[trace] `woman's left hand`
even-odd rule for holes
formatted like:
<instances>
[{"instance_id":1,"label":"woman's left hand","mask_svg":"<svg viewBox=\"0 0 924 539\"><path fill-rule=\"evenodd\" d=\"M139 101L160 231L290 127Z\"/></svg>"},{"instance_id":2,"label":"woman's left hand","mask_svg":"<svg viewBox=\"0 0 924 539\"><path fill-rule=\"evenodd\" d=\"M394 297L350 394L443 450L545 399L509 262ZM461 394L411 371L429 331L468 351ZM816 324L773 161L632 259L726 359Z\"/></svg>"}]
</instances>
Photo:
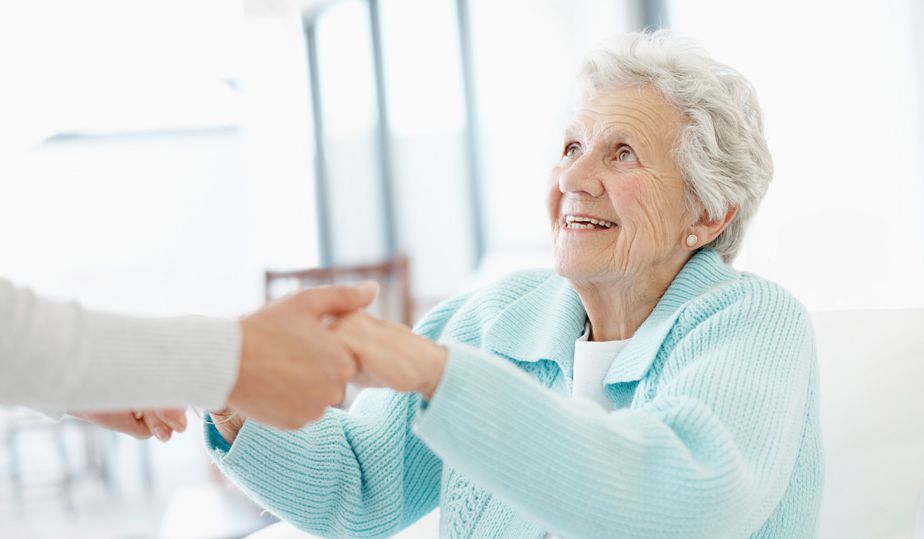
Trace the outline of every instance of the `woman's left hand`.
<instances>
[{"instance_id":1,"label":"woman's left hand","mask_svg":"<svg viewBox=\"0 0 924 539\"><path fill-rule=\"evenodd\" d=\"M448 354L444 347L414 333L405 326L376 318L363 311L357 311L339 319L333 324L332 329L359 361L360 370L353 382L365 387L388 387L401 392L417 392L430 400L442 376Z\"/></svg>"}]
</instances>

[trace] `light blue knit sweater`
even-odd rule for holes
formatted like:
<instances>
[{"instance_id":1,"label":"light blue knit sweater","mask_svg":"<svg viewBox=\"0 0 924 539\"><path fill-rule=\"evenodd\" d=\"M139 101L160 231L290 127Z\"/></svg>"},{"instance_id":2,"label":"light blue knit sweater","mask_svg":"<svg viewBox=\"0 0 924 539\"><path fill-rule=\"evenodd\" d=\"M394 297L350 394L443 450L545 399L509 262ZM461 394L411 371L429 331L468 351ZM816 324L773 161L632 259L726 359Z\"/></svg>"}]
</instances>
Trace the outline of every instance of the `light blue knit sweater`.
<instances>
[{"instance_id":1,"label":"light blue knit sweater","mask_svg":"<svg viewBox=\"0 0 924 539\"><path fill-rule=\"evenodd\" d=\"M221 469L265 508L306 531L330 537L379 537L394 534L440 505L442 537L542 538L547 531L565 538L680 538L813 537L824 475L816 392L816 364L810 319L799 303L777 285L730 268L708 249L693 256L608 371L604 382L615 411L569 399L574 341L583 331L586 316L578 296L565 280L547 271L520 272L486 289L450 300L427 315L416 331L447 344L451 353L435 397L424 407L419 396L375 389L363 392L349 413L331 409L316 423L298 432L282 433L248 420L230 449L213 429L205 432L211 452Z\"/></svg>"}]
</instances>

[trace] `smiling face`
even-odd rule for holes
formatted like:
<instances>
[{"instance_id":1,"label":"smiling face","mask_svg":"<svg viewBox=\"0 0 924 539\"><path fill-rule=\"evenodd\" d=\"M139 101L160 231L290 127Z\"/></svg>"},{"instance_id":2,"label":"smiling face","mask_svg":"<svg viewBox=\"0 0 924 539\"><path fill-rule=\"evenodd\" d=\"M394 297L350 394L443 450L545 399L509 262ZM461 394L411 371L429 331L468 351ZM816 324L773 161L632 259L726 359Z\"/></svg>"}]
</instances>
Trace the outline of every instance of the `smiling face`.
<instances>
[{"instance_id":1,"label":"smiling face","mask_svg":"<svg viewBox=\"0 0 924 539\"><path fill-rule=\"evenodd\" d=\"M686 204L681 173L672 155L681 126L681 114L652 87L632 85L604 91L579 109L564 137L560 162L553 168L550 182L549 205L556 272L576 283L599 284L629 278L676 273L692 253L684 242L695 219Z\"/></svg>"}]
</instances>

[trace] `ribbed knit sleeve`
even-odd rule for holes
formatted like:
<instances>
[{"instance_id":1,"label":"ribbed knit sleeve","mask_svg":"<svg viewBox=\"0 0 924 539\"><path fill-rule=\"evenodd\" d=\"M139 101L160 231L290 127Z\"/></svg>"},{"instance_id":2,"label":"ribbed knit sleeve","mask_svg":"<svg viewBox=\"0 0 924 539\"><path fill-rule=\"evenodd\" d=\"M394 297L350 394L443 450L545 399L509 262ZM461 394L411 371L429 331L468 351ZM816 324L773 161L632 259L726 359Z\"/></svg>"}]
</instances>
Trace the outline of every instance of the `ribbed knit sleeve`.
<instances>
[{"instance_id":1,"label":"ribbed knit sleeve","mask_svg":"<svg viewBox=\"0 0 924 539\"><path fill-rule=\"evenodd\" d=\"M414 415L420 407L420 397L415 394L401 394L385 389L367 389L360 393L349 412L330 408L319 421L297 431L283 432L247 420L230 447L213 428L205 427L206 444L219 467L252 498L276 515L303 530L326 537L388 537L408 526L438 506L442 462L410 431ZM435 308L414 331L432 339L441 333L445 323L467 296L459 296Z\"/></svg>"},{"instance_id":2,"label":"ribbed knit sleeve","mask_svg":"<svg viewBox=\"0 0 924 539\"><path fill-rule=\"evenodd\" d=\"M521 514L559 536L571 538L629 537L695 538L746 537L760 527L783 498L800 445L814 363L811 328L803 308L785 292L763 281L732 286L699 302L703 309L690 309L676 323L677 342L661 353L653 365L656 389L642 406L608 413L554 393L504 359L474 347L452 343L446 370L431 402L416 418L414 431L449 466L460 471Z\"/></svg>"},{"instance_id":3,"label":"ribbed knit sleeve","mask_svg":"<svg viewBox=\"0 0 924 539\"><path fill-rule=\"evenodd\" d=\"M197 405L208 408L220 408L224 405L237 377L241 338L238 321L194 316L163 318L121 316L87 310L75 303L61 303L47 300L26 289L18 289L6 280L0 280L0 403L72 411Z\"/></svg>"},{"instance_id":4,"label":"ribbed knit sleeve","mask_svg":"<svg viewBox=\"0 0 924 539\"><path fill-rule=\"evenodd\" d=\"M380 389L371 389L361 392L350 413L334 409L329 410L322 419L299 431L281 432L248 420L229 449L213 427L206 431L206 440L219 467L252 498L278 516L303 530L326 537L389 537L433 510L438 504L441 462L410 432L411 416L419 406L419 397Z\"/></svg>"}]
</instances>

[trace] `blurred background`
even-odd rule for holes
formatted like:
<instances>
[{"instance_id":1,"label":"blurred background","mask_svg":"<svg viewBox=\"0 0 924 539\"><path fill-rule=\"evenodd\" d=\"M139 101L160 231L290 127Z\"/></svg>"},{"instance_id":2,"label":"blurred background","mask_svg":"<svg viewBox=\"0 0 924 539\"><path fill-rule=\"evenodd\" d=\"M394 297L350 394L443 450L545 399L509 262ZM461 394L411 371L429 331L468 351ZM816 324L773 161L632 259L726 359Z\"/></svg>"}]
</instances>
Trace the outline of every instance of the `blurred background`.
<instances>
[{"instance_id":1,"label":"blurred background","mask_svg":"<svg viewBox=\"0 0 924 539\"><path fill-rule=\"evenodd\" d=\"M381 276L397 282L398 319L411 322L440 300L511 270L550 264L544 201L548 169L559 157L560 129L571 108L573 75L583 54L600 40L621 31L664 26L695 37L718 59L743 72L758 89L777 173L735 266L781 282L813 312L856 309L915 309L924 307L924 7L919 0L777 2L608 0L80 0L0 0L0 275L54 297L77 299L90 307L146 316L188 313L237 317L298 282L323 282L332 275L304 270L336 268L342 277ZM203 452L194 415L191 430L165 445L106 433L70 419L55 425L24 410L5 410L0 421L0 537L198 538L239 537L273 521L219 480ZM898 535L911 537L910 516Z\"/></svg>"}]
</instances>

